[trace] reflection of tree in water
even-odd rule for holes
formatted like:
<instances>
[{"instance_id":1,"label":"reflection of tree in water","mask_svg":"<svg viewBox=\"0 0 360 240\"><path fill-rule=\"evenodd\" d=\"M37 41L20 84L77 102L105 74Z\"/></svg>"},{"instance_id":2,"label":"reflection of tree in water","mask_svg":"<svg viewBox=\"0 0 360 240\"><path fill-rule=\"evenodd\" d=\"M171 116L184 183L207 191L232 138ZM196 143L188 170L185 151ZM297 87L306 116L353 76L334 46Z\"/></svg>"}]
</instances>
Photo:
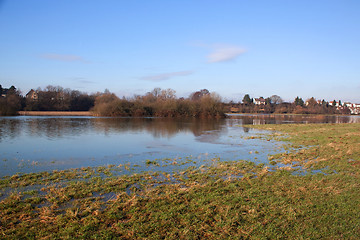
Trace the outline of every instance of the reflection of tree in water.
<instances>
[{"instance_id":1,"label":"reflection of tree in water","mask_svg":"<svg viewBox=\"0 0 360 240\"><path fill-rule=\"evenodd\" d=\"M188 119L144 118L103 118L61 117L28 117L0 118L0 142L7 138L14 139L23 134L35 137L45 137L52 139L79 135L95 131L107 134L126 132L147 132L156 138L165 137L170 138L181 132L188 132L194 134L194 136L201 136L211 131L215 138L217 134L213 131L223 132L225 125L232 127L238 125L272 124L293 123L360 123L360 116L299 115L282 115L266 114L248 115L237 115L231 116L227 119L212 120ZM244 127L246 133L249 130Z\"/></svg>"},{"instance_id":2,"label":"reflection of tree in water","mask_svg":"<svg viewBox=\"0 0 360 240\"><path fill-rule=\"evenodd\" d=\"M325 115L302 115L280 114L240 114L238 115L230 115L230 119L238 121L237 124L242 125L248 124L248 125L271 124L277 124L298 123L353 123L357 122L360 123L360 116L347 116Z\"/></svg>"},{"instance_id":3,"label":"reflection of tree in water","mask_svg":"<svg viewBox=\"0 0 360 240\"><path fill-rule=\"evenodd\" d=\"M172 122L161 119L147 118L97 118L94 119L96 131L105 132L103 133L108 134L122 132L145 132L143 131L149 132L155 137L170 137L174 135L180 131L184 131L183 123L175 121Z\"/></svg>"},{"instance_id":4,"label":"reflection of tree in water","mask_svg":"<svg viewBox=\"0 0 360 240\"><path fill-rule=\"evenodd\" d=\"M41 137L45 136L50 139L54 139L69 136L76 136L82 133L87 129L91 129L91 123L89 119L83 118L34 118L26 121L27 125L26 133L31 136Z\"/></svg>"},{"instance_id":5,"label":"reflection of tree in water","mask_svg":"<svg viewBox=\"0 0 360 240\"><path fill-rule=\"evenodd\" d=\"M192 119L186 120L158 118L72 118L33 117L27 118L0 119L0 140L8 138L12 139L17 137L21 134L25 134L31 137L45 137L49 139L53 139L80 135L84 133L90 133L94 131L103 133L106 135L114 133L133 132L147 132L156 138L165 137L170 138L180 132L188 132L194 134L195 136L199 136L208 131L220 130L224 123L224 119L216 120L200 120Z\"/></svg>"},{"instance_id":6,"label":"reflection of tree in water","mask_svg":"<svg viewBox=\"0 0 360 240\"><path fill-rule=\"evenodd\" d=\"M50 118L46 117L36 118L30 117L32 118L22 118L2 119L0 122L0 139L11 138L15 138L22 134L26 134L31 137L46 137L49 139L61 138L67 136L75 136L80 134L87 129L91 129L91 123L90 119L82 118Z\"/></svg>"},{"instance_id":7,"label":"reflection of tree in water","mask_svg":"<svg viewBox=\"0 0 360 240\"><path fill-rule=\"evenodd\" d=\"M155 138L164 137L170 138L180 132L190 132L197 136L202 134L207 131L219 130L222 124L224 124L224 120L198 120L194 119L184 120L175 119L157 118L95 118L96 123L95 126L98 131L103 131L107 134L114 132L140 132L145 131L151 133Z\"/></svg>"},{"instance_id":8,"label":"reflection of tree in water","mask_svg":"<svg viewBox=\"0 0 360 240\"><path fill-rule=\"evenodd\" d=\"M245 127L243 127L243 131L246 133L248 133L250 129L251 128Z\"/></svg>"},{"instance_id":9,"label":"reflection of tree in water","mask_svg":"<svg viewBox=\"0 0 360 240\"><path fill-rule=\"evenodd\" d=\"M4 139L8 138L13 139L20 135L21 133L22 126L23 122L15 118L3 118L1 119L0 120L0 142Z\"/></svg>"}]
</instances>

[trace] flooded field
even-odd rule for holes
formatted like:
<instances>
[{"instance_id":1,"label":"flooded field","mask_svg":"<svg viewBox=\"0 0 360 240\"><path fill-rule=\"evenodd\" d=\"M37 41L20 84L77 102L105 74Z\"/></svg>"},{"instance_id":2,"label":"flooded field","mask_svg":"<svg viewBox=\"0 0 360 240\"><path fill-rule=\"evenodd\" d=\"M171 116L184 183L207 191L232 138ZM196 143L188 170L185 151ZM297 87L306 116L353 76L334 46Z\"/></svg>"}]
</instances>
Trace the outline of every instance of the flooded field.
<instances>
[{"instance_id":1,"label":"flooded field","mask_svg":"<svg viewBox=\"0 0 360 240\"><path fill-rule=\"evenodd\" d=\"M307 237L311 239L358 239L359 227L359 150L359 137L360 124L294 124L254 125L260 122L279 121L279 116L252 116L246 115L215 121L178 121L162 119L123 119L74 117L51 118L47 117L5 118L0 119L2 159L0 185L0 206L1 232L5 239L37 239L48 238L57 239L66 236L82 239L114 239L123 238L128 239L189 238L189 232L194 239L261 238L266 237L270 239ZM287 115L282 123L290 123ZM11 174L20 171L27 174Z\"/></svg>"},{"instance_id":2,"label":"flooded field","mask_svg":"<svg viewBox=\"0 0 360 240\"><path fill-rule=\"evenodd\" d=\"M244 124L254 125L272 123L333 123L360 122L360 118L352 116L310 116L288 115L230 115L229 119L215 120L181 120L150 118L105 118L83 117L37 117L33 116L5 117L0 118L0 146L1 150L0 169L0 177L17 173L26 173L67 169L71 168L92 167L111 165L127 165L136 172L152 170L170 171L191 165L200 166L206 164L214 158L218 158L222 161L235 160L247 160L259 163L268 163L268 155L276 153L279 143L252 137L261 131L247 128Z\"/></svg>"}]
</instances>

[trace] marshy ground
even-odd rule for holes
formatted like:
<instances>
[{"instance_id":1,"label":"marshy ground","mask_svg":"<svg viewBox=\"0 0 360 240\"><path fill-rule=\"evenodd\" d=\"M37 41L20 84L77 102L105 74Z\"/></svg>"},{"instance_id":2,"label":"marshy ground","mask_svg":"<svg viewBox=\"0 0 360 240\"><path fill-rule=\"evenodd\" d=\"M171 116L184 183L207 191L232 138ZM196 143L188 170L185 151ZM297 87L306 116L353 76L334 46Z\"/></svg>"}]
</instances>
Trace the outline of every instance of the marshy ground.
<instances>
[{"instance_id":1,"label":"marshy ground","mask_svg":"<svg viewBox=\"0 0 360 240\"><path fill-rule=\"evenodd\" d=\"M290 125L262 125L255 128L271 130L272 133L253 136L267 140L274 139L283 141L282 152L269 157L270 165L238 160L225 162L213 159L212 164L189 168L171 173L158 171L130 174L116 174L124 170L131 171L132 165L109 166L8 176L0 179L0 239L22 239L26 238L49 239L65 238L86 239L239 239L277 238L302 239L360 239L360 124L292 124ZM170 159L162 161L147 161L149 165L178 164Z\"/></svg>"}]
</instances>

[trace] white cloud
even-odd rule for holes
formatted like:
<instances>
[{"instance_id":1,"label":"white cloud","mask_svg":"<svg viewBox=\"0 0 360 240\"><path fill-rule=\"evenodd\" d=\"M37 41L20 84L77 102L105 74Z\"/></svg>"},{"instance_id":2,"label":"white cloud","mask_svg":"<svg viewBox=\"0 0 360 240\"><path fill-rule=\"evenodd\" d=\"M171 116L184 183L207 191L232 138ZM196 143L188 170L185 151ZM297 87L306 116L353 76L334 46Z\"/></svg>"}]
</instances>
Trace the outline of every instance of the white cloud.
<instances>
[{"instance_id":1,"label":"white cloud","mask_svg":"<svg viewBox=\"0 0 360 240\"><path fill-rule=\"evenodd\" d=\"M157 82L167 80L174 77L182 76L186 76L190 75L194 73L194 71L181 71L179 72L175 72L165 73L154 75L141 77L140 79L145 80Z\"/></svg>"},{"instance_id":2,"label":"white cloud","mask_svg":"<svg viewBox=\"0 0 360 240\"><path fill-rule=\"evenodd\" d=\"M239 56L246 52L246 50L242 48L235 46L218 46L220 47L215 47L212 53L208 55L208 62L210 63L223 62L232 61L236 59Z\"/></svg>"},{"instance_id":3,"label":"white cloud","mask_svg":"<svg viewBox=\"0 0 360 240\"><path fill-rule=\"evenodd\" d=\"M41 55L41 58L51 60L63 61L68 62L81 62L88 63L88 61L83 58L83 57L75 55L71 55L55 54L45 54Z\"/></svg>"}]
</instances>

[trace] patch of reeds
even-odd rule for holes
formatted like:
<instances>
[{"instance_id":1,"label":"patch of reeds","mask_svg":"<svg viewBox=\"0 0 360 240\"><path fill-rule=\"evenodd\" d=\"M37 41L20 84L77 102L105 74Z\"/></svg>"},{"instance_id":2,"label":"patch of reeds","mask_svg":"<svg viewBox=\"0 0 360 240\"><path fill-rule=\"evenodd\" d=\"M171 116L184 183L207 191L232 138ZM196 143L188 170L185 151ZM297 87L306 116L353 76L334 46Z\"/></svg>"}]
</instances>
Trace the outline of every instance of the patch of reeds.
<instances>
[{"instance_id":1,"label":"patch of reeds","mask_svg":"<svg viewBox=\"0 0 360 240\"><path fill-rule=\"evenodd\" d=\"M19 111L18 114L24 116L92 116L92 113L88 111Z\"/></svg>"}]
</instances>

